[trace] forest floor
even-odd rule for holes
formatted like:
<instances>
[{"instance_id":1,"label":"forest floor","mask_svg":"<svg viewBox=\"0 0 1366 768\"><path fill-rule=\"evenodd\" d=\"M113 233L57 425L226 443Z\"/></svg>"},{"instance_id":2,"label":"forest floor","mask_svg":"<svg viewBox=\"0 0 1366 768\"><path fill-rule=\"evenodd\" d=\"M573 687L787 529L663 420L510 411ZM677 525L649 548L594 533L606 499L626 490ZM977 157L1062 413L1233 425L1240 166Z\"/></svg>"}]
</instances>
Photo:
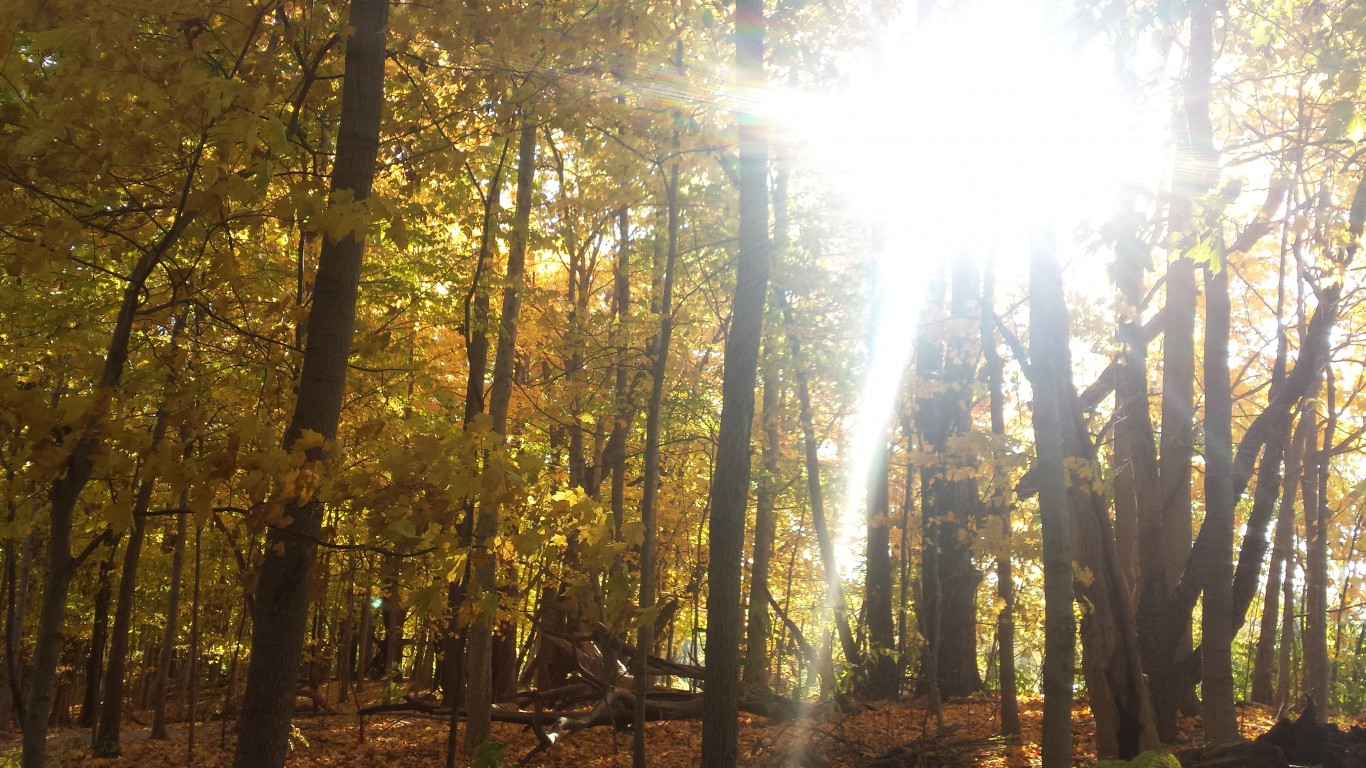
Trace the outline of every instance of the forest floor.
<instances>
[{"instance_id":1,"label":"forest floor","mask_svg":"<svg viewBox=\"0 0 1366 768\"><path fill-rule=\"evenodd\" d=\"M908 702L877 703L851 715L785 723L741 715L739 745L740 765L764 767L786 765L843 767L869 764L883 756L885 766L1016 768L1038 764L1041 700L1021 699L1022 738L1011 744L996 737L999 721L995 696L984 695L944 706L945 730L940 731L927 711ZM365 768L441 768L444 764L447 722L406 712L367 717L363 742L357 716L352 712L296 717L296 734L289 766ZM81 729L59 729L51 735L49 765L62 767L143 768L187 765L187 727L173 723L168 741L149 741L147 727L130 727L123 732L121 758L100 760L89 757L89 732ZM603 727L563 735L549 750L533 756L527 765L545 768L628 767L631 763L631 735ZM650 765L671 768L695 765L700 749L700 722L675 721L649 724ZM221 768L231 765L233 736L229 728L225 745L220 739L220 721L198 726L193 766ZM517 765L536 747L537 737L520 725L494 723L494 738L507 744L505 765ZM1093 762L1093 720L1084 702L1074 711L1075 756L1079 766ZM1274 724L1274 713L1263 706L1240 707L1240 720L1245 737L1258 735ZM1198 739L1198 721L1183 724L1184 742L1170 746L1174 751ZM0 742L0 766L8 765L18 746L13 738ZM918 755L913 759L898 759L898 747Z\"/></svg>"}]
</instances>

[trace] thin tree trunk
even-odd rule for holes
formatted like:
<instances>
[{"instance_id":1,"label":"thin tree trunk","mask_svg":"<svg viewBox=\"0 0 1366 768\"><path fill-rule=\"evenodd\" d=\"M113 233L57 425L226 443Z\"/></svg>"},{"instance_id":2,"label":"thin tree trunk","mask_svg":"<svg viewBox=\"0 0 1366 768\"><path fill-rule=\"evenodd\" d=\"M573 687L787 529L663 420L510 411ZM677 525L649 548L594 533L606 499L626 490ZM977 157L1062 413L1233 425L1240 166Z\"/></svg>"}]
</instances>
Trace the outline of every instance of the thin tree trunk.
<instances>
[{"instance_id":1,"label":"thin tree trunk","mask_svg":"<svg viewBox=\"0 0 1366 768\"><path fill-rule=\"evenodd\" d=\"M164 403L157 412L143 468L147 473L138 484L132 510L133 524L125 553L111 634L109 656L103 687L103 694L98 721L93 738L93 753L95 757L117 757L120 752L120 732L122 725L123 690L126 683L127 651L140 555L145 536L146 516L158 478L150 466L150 457L154 455L165 438L170 414ZM179 334L183 330L184 316L177 314L173 320L169 339L170 359L174 359L179 346ZM164 400L169 400L176 386L178 371L172 370L166 376Z\"/></svg>"},{"instance_id":2,"label":"thin tree trunk","mask_svg":"<svg viewBox=\"0 0 1366 768\"><path fill-rule=\"evenodd\" d=\"M820 443L816 434L808 378L797 332L794 327L793 312L782 287L774 295L782 313L785 334L789 347L799 406L799 422L803 437L804 463L807 486L807 501L811 514L824 574L825 606L832 616L847 663L858 667L864 660L851 630L831 534L825 513L820 466Z\"/></svg>"},{"instance_id":3,"label":"thin tree trunk","mask_svg":"<svg viewBox=\"0 0 1366 768\"><path fill-rule=\"evenodd\" d=\"M892 617L892 573L890 555L890 533L889 496L890 447L884 437L875 450L873 461L869 470L866 506L867 539L865 583L866 592L864 610L869 642L869 651L864 660L866 676L860 689L870 699L896 699L901 691L900 665L894 654L896 645Z\"/></svg>"},{"instance_id":4,"label":"thin tree trunk","mask_svg":"<svg viewBox=\"0 0 1366 768\"><path fill-rule=\"evenodd\" d=\"M7 726L12 715L22 725L24 719L22 705L22 678L21 671L24 667L22 642L35 545L34 535L31 528L19 542L18 565L17 572L10 575L8 582L11 589L6 607L5 645L6 689L0 693L6 706L0 710L6 715L0 719L0 726ZM108 560L112 566L114 547ZM8 567L15 569L12 559Z\"/></svg>"},{"instance_id":5,"label":"thin tree trunk","mask_svg":"<svg viewBox=\"0 0 1366 768\"><path fill-rule=\"evenodd\" d=\"M720 431L712 484L709 539L711 543L708 573L706 668L700 763L704 768L732 768L737 758L739 679L739 647L742 632L741 601L741 564L750 473L750 436L753 418L756 373L768 279L767 138L763 120L750 119L743 106L737 112L739 127L739 243L731 322L725 345ZM736 0L737 87L743 92L757 92L764 84L764 0Z\"/></svg>"},{"instance_id":6,"label":"thin tree trunk","mask_svg":"<svg viewBox=\"0 0 1366 768\"><path fill-rule=\"evenodd\" d=\"M1310 438L1311 451L1306 452L1301 489L1305 514L1306 546L1304 652L1304 691L1325 714L1330 706L1329 668L1327 654L1327 593L1328 585L1327 520L1328 512L1322 492L1321 476L1330 460L1331 433L1326 430L1322 449L1317 444L1317 428ZM1317 415L1311 416L1317 424Z\"/></svg>"},{"instance_id":7,"label":"thin tree trunk","mask_svg":"<svg viewBox=\"0 0 1366 768\"><path fill-rule=\"evenodd\" d=\"M677 161L670 164L665 190L667 244L658 299L659 325L652 345L651 388L646 414L646 439L643 460L643 483L641 512L644 535L640 550L640 591L638 603L641 611L637 634L637 653L634 659L634 695L632 763L635 768L646 768L649 762L646 741L646 709L649 684L648 653L653 644L653 609L655 604L658 494L661 473L660 455L663 421L662 407L673 328L673 288L679 250L678 238L681 213L679 207L679 165Z\"/></svg>"},{"instance_id":8,"label":"thin tree trunk","mask_svg":"<svg viewBox=\"0 0 1366 768\"><path fill-rule=\"evenodd\" d=\"M151 739L167 739L166 714L169 675L178 625L180 602L180 587L188 528L187 515L181 513L178 517L172 565L166 624L162 639L153 694L154 713ZM183 492L178 506L182 509L188 508L188 492Z\"/></svg>"},{"instance_id":9,"label":"thin tree trunk","mask_svg":"<svg viewBox=\"0 0 1366 768\"><path fill-rule=\"evenodd\" d=\"M1062 432L1063 415L1069 411L1059 401L1058 392L1069 361L1067 314L1062 288L1062 276L1052 236L1037 236L1032 244L1030 309L1032 386L1034 391L1033 418L1039 474L1040 502L1044 546L1045 644L1043 671L1044 707L1041 756L1043 768L1068 768L1072 761L1071 711L1072 707L1076 625L1073 612L1073 584L1071 540Z\"/></svg>"},{"instance_id":10,"label":"thin tree trunk","mask_svg":"<svg viewBox=\"0 0 1366 768\"><path fill-rule=\"evenodd\" d=\"M187 762L194 766L198 695L199 689L200 627L201 583L202 525L196 521L195 532L195 544L190 641L189 672L189 683L187 695Z\"/></svg>"},{"instance_id":11,"label":"thin tree trunk","mask_svg":"<svg viewBox=\"0 0 1366 768\"><path fill-rule=\"evenodd\" d=\"M356 564L353 559L348 570L349 574L342 587L341 601L342 605L342 614L339 633L337 661L338 695L338 704L346 704L350 699L350 689L352 681L353 661L352 663L354 621L353 623L355 596L353 590L356 568Z\"/></svg>"},{"instance_id":12,"label":"thin tree trunk","mask_svg":"<svg viewBox=\"0 0 1366 768\"><path fill-rule=\"evenodd\" d=\"M1276 687L1272 685L1276 667L1277 630L1283 581L1293 579L1293 545L1295 520L1294 501L1297 495L1301 472L1301 458L1306 437L1306 432L1302 423L1291 442L1287 456L1273 546L1253 667L1251 697L1253 701L1271 704L1276 702ZM1281 669L1282 679L1289 671Z\"/></svg>"},{"instance_id":13,"label":"thin tree trunk","mask_svg":"<svg viewBox=\"0 0 1366 768\"><path fill-rule=\"evenodd\" d=\"M93 740L93 753L95 757L117 757L120 752L120 735L128 650L129 634L136 588L137 569L145 536L145 515L150 503L155 477L150 475L140 482L134 504L134 520L124 558L113 624L99 717ZM165 431L166 416L164 410L158 417L152 440L152 451L160 443Z\"/></svg>"},{"instance_id":14,"label":"thin tree trunk","mask_svg":"<svg viewBox=\"0 0 1366 768\"><path fill-rule=\"evenodd\" d=\"M25 705L21 768L41 768L46 762L47 729L53 702L57 668L63 646L63 629L70 585L76 569L91 549L74 558L72 552L72 530L76 506L94 470L96 457L105 441L100 428L111 407L111 400L120 383L128 360L134 320L143 305L145 283L173 245L177 243L193 217L185 205L197 172L202 143L191 160L174 219L154 245L144 251L128 277L102 369L94 388L97 395L86 425L79 433L61 475L50 486L48 555L31 678Z\"/></svg>"},{"instance_id":15,"label":"thin tree trunk","mask_svg":"<svg viewBox=\"0 0 1366 768\"><path fill-rule=\"evenodd\" d=\"M86 668L86 686L78 726L89 728L95 725L99 706L102 677L109 625L109 609L112 596L112 577L117 549L117 540L108 557L100 563L97 589L94 601L94 619L92 629L91 645Z\"/></svg>"},{"instance_id":16,"label":"thin tree trunk","mask_svg":"<svg viewBox=\"0 0 1366 768\"><path fill-rule=\"evenodd\" d=\"M1014 587L1011 538L1012 489L1001 458L1006 436L1004 409L1004 387L1003 362L997 350L994 321L994 266L989 263L985 272L981 304L981 341L989 391L992 436L1001 442L993 452L992 482L987 506L999 517L1001 529L1000 551L997 555L997 587L1001 605L997 620L1001 732L1003 736L1018 736L1020 732L1017 673L1015 664ZM903 558L907 549L903 541Z\"/></svg>"},{"instance_id":17,"label":"thin tree trunk","mask_svg":"<svg viewBox=\"0 0 1366 768\"><path fill-rule=\"evenodd\" d=\"M269 532L257 584L250 664L234 761L235 768L280 768L286 757L293 699L288 694L297 679L307 617L309 572L313 564L324 510L320 500L286 503L287 526ZM362 232L352 229L339 241L327 235L321 248L294 413L282 445L292 449L306 435L316 434L331 443L336 437L351 350L364 241ZM375 172L384 95L385 37L389 5L387 0L354 0L351 5L342 89L341 117L331 186L334 196L348 191L355 202L368 199ZM321 467L327 457L327 445L311 444L306 453L309 462Z\"/></svg>"},{"instance_id":18,"label":"thin tree trunk","mask_svg":"<svg viewBox=\"0 0 1366 768\"><path fill-rule=\"evenodd\" d=\"M748 618L746 630L746 653L742 677L747 687L762 693L768 690L770 660L768 650L772 624L768 615L769 573L776 532L774 509L778 483L778 455L780 447L778 377L774 369L773 353L765 347L767 359L763 376L763 390L760 420L765 440L762 451L764 474L759 481L756 496L756 517L748 601Z\"/></svg>"},{"instance_id":19,"label":"thin tree trunk","mask_svg":"<svg viewBox=\"0 0 1366 768\"><path fill-rule=\"evenodd\" d=\"M1230 743L1239 739L1232 664L1232 644L1235 631L1232 600L1235 495L1232 486L1232 398L1229 363L1229 344L1231 329L1228 269L1226 265L1216 273L1205 275L1206 301L1204 345L1205 389L1205 490L1206 512L1203 526L1211 528L1213 557L1205 586L1201 615L1202 646L1202 720L1206 742L1210 744Z\"/></svg>"},{"instance_id":20,"label":"thin tree trunk","mask_svg":"<svg viewBox=\"0 0 1366 768\"><path fill-rule=\"evenodd\" d=\"M512 388L514 359L529 229L536 154L536 127L531 114L523 113L519 140L518 169L513 231L510 243L489 405L493 434L506 438L507 418ZM490 737L493 696L493 628L497 611L480 610L471 625L468 652L468 678L466 752L470 753ZM500 501L490 500L480 502L472 544L472 572L475 588L480 594L497 596L497 562L493 544L500 522Z\"/></svg>"}]
</instances>

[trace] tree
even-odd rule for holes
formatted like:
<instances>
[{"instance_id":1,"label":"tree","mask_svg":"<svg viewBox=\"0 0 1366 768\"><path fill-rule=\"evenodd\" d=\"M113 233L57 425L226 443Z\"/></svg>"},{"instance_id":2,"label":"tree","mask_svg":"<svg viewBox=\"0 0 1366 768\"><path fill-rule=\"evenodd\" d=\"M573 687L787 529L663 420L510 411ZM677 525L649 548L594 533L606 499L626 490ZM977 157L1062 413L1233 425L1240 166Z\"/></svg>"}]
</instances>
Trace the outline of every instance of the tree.
<instances>
[{"instance_id":1,"label":"tree","mask_svg":"<svg viewBox=\"0 0 1366 768\"><path fill-rule=\"evenodd\" d=\"M1062 273L1051 234L1036 235L1031 244L1030 274L1031 382L1034 388L1033 415L1039 476L1039 503L1044 538L1045 646L1043 671L1044 713L1042 755L1044 768L1068 768L1072 760L1071 704L1076 627L1073 616L1072 553L1062 426L1070 409L1060 401L1064 377L1070 376L1066 303L1062 293Z\"/></svg>"},{"instance_id":2,"label":"tree","mask_svg":"<svg viewBox=\"0 0 1366 768\"><path fill-rule=\"evenodd\" d=\"M337 151L331 177L331 203L349 222L339 231L327 233L323 240L307 324L303 364L297 388L297 402L283 441L286 450L303 452L314 471L321 473L329 457L333 458L352 342L361 265L365 245L364 224L357 206L368 199L374 179L384 98L385 36L389 7L388 0L353 0L350 11L351 34L347 40ZM317 538L322 526L323 505L310 488L285 504L286 523L271 528L256 589L251 655L234 763L237 768L283 765L288 752L289 725L307 617L309 573L315 558Z\"/></svg>"},{"instance_id":3,"label":"tree","mask_svg":"<svg viewBox=\"0 0 1366 768\"><path fill-rule=\"evenodd\" d=\"M750 476L750 442L760 339L769 272L768 255L767 148L763 124L747 115L742 107L736 115L739 126L739 243L731 321L725 345L721 425L712 484L709 538L711 545L708 573L706 664L707 679L700 764L709 768L724 768L735 764L739 686L739 645L741 637L741 559ZM764 13L762 0L737 0L735 14L737 87L743 92L757 93L764 83Z\"/></svg>"}]
</instances>

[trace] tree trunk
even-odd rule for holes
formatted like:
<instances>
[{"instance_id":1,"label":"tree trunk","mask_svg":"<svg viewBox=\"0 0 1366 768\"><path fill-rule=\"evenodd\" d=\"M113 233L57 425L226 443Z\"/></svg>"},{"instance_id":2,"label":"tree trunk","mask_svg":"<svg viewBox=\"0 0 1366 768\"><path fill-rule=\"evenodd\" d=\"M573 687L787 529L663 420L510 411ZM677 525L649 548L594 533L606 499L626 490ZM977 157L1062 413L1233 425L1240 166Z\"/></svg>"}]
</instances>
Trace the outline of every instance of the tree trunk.
<instances>
[{"instance_id":1,"label":"tree trunk","mask_svg":"<svg viewBox=\"0 0 1366 768\"><path fill-rule=\"evenodd\" d=\"M401 560L395 556L388 556L385 561L384 590L380 611L384 632L382 652L382 677L386 681L383 698L387 704L392 686L389 684L401 679L401 663L403 651L403 619L406 612L402 604L399 570Z\"/></svg>"},{"instance_id":2,"label":"tree trunk","mask_svg":"<svg viewBox=\"0 0 1366 768\"><path fill-rule=\"evenodd\" d=\"M489 405L493 433L504 439L507 434L507 417L513 382L513 370L530 219L536 155L536 127L531 114L523 114L519 140L518 169L513 231L510 243ZM470 753L490 737L493 696L493 633L496 611L479 610L471 626L468 653L468 677L466 751ZM497 563L493 544L500 522L500 502L495 499L480 501L472 544L472 577L478 594L498 596Z\"/></svg>"},{"instance_id":3,"label":"tree trunk","mask_svg":"<svg viewBox=\"0 0 1366 768\"><path fill-rule=\"evenodd\" d=\"M1232 645L1235 631L1232 598L1235 497L1232 479L1232 398L1229 364L1229 344L1231 328L1228 269L1227 264L1216 273L1205 275L1206 301L1204 345L1205 389L1205 491L1206 513L1202 528L1210 528L1212 553L1201 612L1202 722L1207 745L1229 743L1239 739L1232 664Z\"/></svg>"},{"instance_id":4,"label":"tree trunk","mask_svg":"<svg viewBox=\"0 0 1366 768\"><path fill-rule=\"evenodd\" d=\"M5 716L0 719L0 727L7 727L12 715L22 726L23 716L22 703L23 629L25 623L35 544L34 532L30 529L19 542L17 572L9 574L8 583L11 590L6 606L5 641L6 690L0 693L6 705L0 709ZM111 547L109 562L111 569L115 547ZM12 572L16 568L12 558L7 566Z\"/></svg>"},{"instance_id":5,"label":"tree trunk","mask_svg":"<svg viewBox=\"0 0 1366 768\"><path fill-rule=\"evenodd\" d=\"M1072 706L1076 626L1073 611L1073 581L1070 527L1062 430L1063 417L1071 408L1063 408L1059 396L1064 376L1070 377L1069 364L1067 312L1062 289L1062 276L1052 236L1037 236L1032 244L1030 309L1032 386L1034 391L1033 420L1039 473L1040 505L1044 545L1045 643L1043 670L1044 707L1041 756L1043 768L1067 768L1072 762L1071 710Z\"/></svg>"},{"instance_id":6,"label":"tree trunk","mask_svg":"<svg viewBox=\"0 0 1366 768\"><path fill-rule=\"evenodd\" d=\"M307 616L309 573L314 561L324 506L318 500L288 502L283 510L290 524L270 530L257 582L250 662L234 762L235 768L280 768L287 757L294 684L297 678ZM320 435L329 443L336 438L353 335L364 238L361 231L353 228L339 241L330 233L324 240L320 254L294 413L282 443L289 450L307 433ZM333 198L348 191L355 202L368 199L375 171L384 98L385 35L389 0L352 0L343 78L341 118L331 184ZM313 445L306 452L309 463L321 468L328 456L328 445Z\"/></svg>"},{"instance_id":7,"label":"tree trunk","mask_svg":"<svg viewBox=\"0 0 1366 768\"><path fill-rule=\"evenodd\" d=\"M1305 610L1303 645L1304 692L1326 713L1330 705L1329 668L1327 654L1327 589L1328 585L1327 552L1327 507L1321 495L1322 487L1320 477L1330 460L1328 451L1320 449L1317 443L1317 414L1310 412L1305 416L1313 421L1309 441L1312 450L1306 451L1301 484L1306 533ZM1323 446L1331 446L1331 433L1323 438Z\"/></svg>"},{"instance_id":8,"label":"tree trunk","mask_svg":"<svg viewBox=\"0 0 1366 768\"><path fill-rule=\"evenodd\" d=\"M1115 537L1123 573L1130 584L1138 584L1140 542L1145 520L1161 514L1162 508L1158 478L1157 455L1148 394L1147 339L1143 329L1142 315L1145 290L1144 271L1151 262L1151 250L1136 234L1143 225L1129 203L1116 222L1117 240L1113 275L1120 297L1116 336L1120 346L1119 365L1115 367L1114 463Z\"/></svg>"},{"instance_id":9,"label":"tree trunk","mask_svg":"<svg viewBox=\"0 0 1366 768\"><path fill-rule=\"evenodd\" d=\"M808 378L790 304L781 287L774 295L781 309L795 380L799 410L799 422L803 437L804 463L807 487L807 498L822 564L825 592L824 605L831 614L847 663L853 666L862 665L863 658L850 627L833 541L825 513L820 464L820 442L816 434Z\"/></svg>"},{"instance_id":10,"label":"tree trunk","mask_svg":"<svg viewBox=\"0 0 1366 768\"><path fill-rule=\"evenodd\" d=\"M767 692L770 660L768 650L771 627L768 611L769 573L776 532L774 508L777 491L779 441L778 378L773 369L772 353L766 349L767 360L763 377L763 393L760 419L765 439L762 453L764 472L759 481L756 497L756 517L748 602L748 617L746 631L746 652L743 675L746 686L760 693Z\"/></svg>"},{"instance_id":11,"label":"tree trunk","mask_svg":"<svg viewBox=\"0 0 1366 768\"><path fill-rule=\"evenodd\" d=\"M1291 441L1286 460L1274 540L1252 673L1251 699L1256 702L1271 704L1277 701L1272 679L1276 669L1277 629L1279 617L1282 583L1293 580L1293 547L1295 516L1294 505L1301 473L1301 459L1307 434L1302 424ZM1290 670L1282 668L1280 674L1283 678Z\"/></svg>"},{"instance_id":12,"label":"tree trunk","mask_svg":"<svg viewBox=\"0 0 1366 768\"><path fill-rule=\"evenodd\" d=\"M707 605L706 676L700 762L704 768L731 768L737 760L739 681L739 644L741 640L741 564L750 473L750 436L754 412L755 381L768 278L767 139L763 121L750 118L743 105L736 116L739 124L739 243L731 322L725 344L721 421L711 493ZM737 87L743 92L756 92L764 85L764 0L736 0Z\"/></svg>"},{"instance_id":13,"label":"tree trunk","mask_svg":"<svg viewBox=\"0 0 1366 768\"><path fill-rule=\"evenodd\" d=\"M86 687L78 725L84 728L92 728L96 722L100 699L101 682L103 671L105 650L109 626L109 607L112 595L112 574L115 563L117 541L110 551L109 557L100 563L97 589L94 600L94 617L92 629L91 645L86 668Z\"/></svg>"},{"instance_id":14,"label":"tree trunk","mask_svg":"<svg viewBox=\"0 0 1366 768\"><path fill-rule=\"evenodd\" d=\"M982 576L973 565L969 531L980 522L983 510L976 479L970 475L978 456L956 447L972 431L972 412L977 375L979 331L974 322L980 315L980 289L975 268L962 261L952 266L948 316L941 339L921 345L921 351L933 350L919 361L927 374L941 383L918 401L915 415L930 452L938 463L924 468L922 573L927 599L920 611L922 626L937 673L936 687L942 697L964 697L982 688L976 661L976 590Z\"/></svg>"},{"instance_id":15,"label":"tree trunk","mask_svg":"<svg viewBox=\"0 0 1366 768\"><path fill-rule=\"evenodd\" d=\"M161 644L153 695L154 715L151 735L152 739L166 739L166 713L169 676L178 626L180 602L180 585L183 568L188 525L187 514L179 514L177 518L177 525L173 556L166 624ZM188 508L188 493L181 493L180 509Z\"/></svg>"},{"instance_id":16,"label":"tree trunk","mask_svg":"<svg viewBox=\"0 0 1366 768\"><path fill-rule=\"evenodd\" d=\"M867 537L864 611L869 641L868 652L864 658L864 678L858 690L865 697L876 700L896 699L901 691L900 664L895 655L895 635L892 617L892 565L890 557L889 474L890 447L883 436L882 443L875 447L873 460L869 469L866 505Z\"/></svg>"},{"instance_id":17,"label":"tree trunk","mask_svg":"<svg viewBox=\"0 0 1366 768\"><path fill-rule=\"evenodd\" d=\"M145 536L145 513L149 505L155 478L148 475L139 485L134 506L134 520L123 562L113 624L99 717L93 740L93 756L103 758L117 757L120 753L120 736L128 651L129 634L136 588L137 569ZM165 432L165 412L159 415L153 437L153 451Z\"/></svg>"},{"instance_id":18,"label":"tree trunk","mask_svg":"<svg viewBox=\"0 0 1366 768\"><path fill-rule=\"evenodd\" d=\"M1016 667L1015 662L1014 585L1011 538L1012 489L1002 458L1006 437L1003 362L997 350L994 323L994 267L989 263L985 272L981 304L981 340L989 391L992 436L997 443L992 453L993 460L991 490L987 503L988 509L998 516L1001 529L1000 551L997 555L997 585L1001 606L997 619L1001 732L1003 736L1018 736L1020 732ZM907 556L903 541L903 557Z\"/></svg>"},{"instance_id":19,"label":"tree trunk","mask_svg":"<svg viewBox=\"0 0 1366 768\"><path fill-rule=\"evenodd\" d=\"M196 521L195 530L195 549L191 615L189 668L186 712L187 726L187 762L194 766L198 695L199 689L198 668L200 648L201 567L202 543L202 525ZM226 712L224 718L226 723Z\"/></svg>"},{"instance_id":20,"label":"tree trunk","mask_svg":"<svg viewBox=\"0 0 1366 768\"><path fill-rule=\"evenodd\" d=\"M644 535L640 550L640 616L637 635L637 652L634 662L634 694L632 762L634 768L645 768L649 763L646 743L647 691L649 686L648 650L653 644L653 628L656 581L658 492L660 481L660 451L662 431L662 406L673 328L673 288L679 250L679 231L681 212L679 206L679 165L676 160L669 168L665 191L667 241L658 302L659 325L652 344L651 389L646 414L646 439L644 457L641 512Z\"/></svg>"},{"instance_id":21,"label":"tree trunk","mask_svg":"<svg viewBox=\"0 0 1366 768\"><path fill-rule=\"evenodd\" d=\"M1177 707L1188 700L1196 677L1179 663L1190 649L1190 612L1172 597L1191 553L1191 480L1194 434L1194 325L1197 293L1194 262L1184 253L1168 266L1164 332L1159 480L1163 502L1160 518L1151 522L1140 542L1139 624L1146 628L1142 637L1143 667L1148 675L1159 732L1164 742L1175 739ZM1216 185L1219 176L1209 106L1213 59L1214 0L1196 0L1191 9L1191 31L1187 69L1182 81L1182 102L1176 135L1178 166L1174 174L1169 229L1182 238L1182 249L1189 249L1199 244L1193 234L1195 202ZM1159 535L1159 543L1148 541L1148 534ZM1148 548L1160 559L1150 559Z\"/></svg>"}]
</instances>

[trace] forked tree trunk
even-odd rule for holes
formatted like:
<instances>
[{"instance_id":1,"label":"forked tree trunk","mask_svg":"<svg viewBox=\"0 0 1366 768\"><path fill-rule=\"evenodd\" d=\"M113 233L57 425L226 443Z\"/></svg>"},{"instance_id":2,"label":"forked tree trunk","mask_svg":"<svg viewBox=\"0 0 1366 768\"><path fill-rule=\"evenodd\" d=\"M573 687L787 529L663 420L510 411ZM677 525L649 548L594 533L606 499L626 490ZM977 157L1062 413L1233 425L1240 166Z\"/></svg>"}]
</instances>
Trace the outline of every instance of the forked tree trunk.
<instances>
[{"instance_id":1,"label":"forked tree trunk","mask_svg":"<svg viewBox=\"0 0 1366 768\"><path fill-rule=\"evenodd\" d=\"M1282 585L1293 580L1293 558L1292 553L1295 520L1294 501L1297 495L1301 472L1301 458L1306 435L1302 426L1296 430L1287 454L1280 501L1258 639L1255 654L1251 685L1251 700L1271 705L1276 702L1276 687L1273 682L1276 671L1276 654ZM1283 678L1290 670L1282 668L1280 674Z\"/></svg>"},{"instance_id":2,"label":"forked tree trunk","mask_svg":"<svg viewBox=\"0 0 1366 768\"><path fill-rule=\"evenodd\" d=\"M286 760L293 702L291 693L298 675L308 609L308 574L314 561L324 511L321 501L289 502L284 509L289 525L270 529L257 582L251 655L234 762L235 768L280 768ZM311 446L305 453L310 464L322 468L331 443L336 438L353 336L364 239L359 222L338 241L331 233L324 239L319 259L294 413L282 443L288 450L307 435L319 435L328 443ZM333 197L348 192L356 202L369 198L375 171L384 98L385 35L389 7L388 0L352 0L342 88L341 118L331 184Z\"/></svg>"},{"instance_id":3,"label":"forked tree trunk","mask_svg":"<svg viewBox=\"0 0 1366 768\"><path fill-rule=\"evenodd\" d=\"M750 474L750 436L754 412L755 382L769 272L768 254L767 141L764 122L745 113L743 105L736 116L739 124L739 242L731 324L725 342L721 420L711 492L710 537L711 546L708 570L706 669L700 764L705 768L732 768L737 758L739 683L739 646L742 634L741 565ZM758 92L764 82L764 0L736 0L737 87L743 92Z\"/></svg>"},{"instance_id":4,"label":"forked tree trunk","mask_svg":"<svg viewBox=\"0 0 1366 768\"><path fill-rule=\"evenodd\" d=\"M87 425L79 430L61 476L54 480L49 491L49 531L47 560L32 670L24 711L21 768L41 768L46 764L47 728L53 707L57 668L64 644L63 628L70 585L81 560L93 550L88 547L79 557L72 554L72 529L77 504L95 469L95 458L105 442L99 426L105 422L128 361L133 324L144 300L143 292L152 273L183 234L193 218L184 205L195 178L197 155L185 182L175 218L156 243L142 253L127 280L101 372L94 386L95 395Z\"/></svg>"}]
</instances>

